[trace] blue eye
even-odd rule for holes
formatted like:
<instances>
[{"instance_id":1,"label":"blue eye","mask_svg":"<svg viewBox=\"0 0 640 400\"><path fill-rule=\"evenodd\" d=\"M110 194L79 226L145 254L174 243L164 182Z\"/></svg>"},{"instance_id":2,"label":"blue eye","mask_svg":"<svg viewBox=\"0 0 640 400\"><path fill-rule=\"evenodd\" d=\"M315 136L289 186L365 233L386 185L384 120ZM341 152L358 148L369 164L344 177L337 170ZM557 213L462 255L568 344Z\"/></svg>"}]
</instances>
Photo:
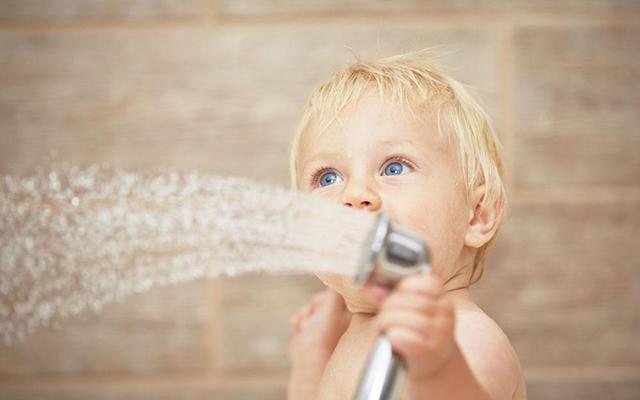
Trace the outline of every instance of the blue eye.
<instances>
[{"instance_id":1,"label":"blue eye","mask_svg":"<svg viewBox=\"0 0 640 400\"><path fill-rule=\"evenodd\" d=\"M342 179L337 173L333 172L327 172L322 174L319 178L318 182L321 187L327 186L338 182L342 182Z\"/></svg>"},{"instance_id":2,"label":"blue eye","mask_svg":"<svg viewBox=\"0 0 640 400\"><path fill-rule=\"evenodd\" d=\"M384 167L383 175L400 175L404 174L409 171L407 170L409 169L408 165L403 162L397 161L395 161L388 164Z\"/></svg>"}]
</instances>

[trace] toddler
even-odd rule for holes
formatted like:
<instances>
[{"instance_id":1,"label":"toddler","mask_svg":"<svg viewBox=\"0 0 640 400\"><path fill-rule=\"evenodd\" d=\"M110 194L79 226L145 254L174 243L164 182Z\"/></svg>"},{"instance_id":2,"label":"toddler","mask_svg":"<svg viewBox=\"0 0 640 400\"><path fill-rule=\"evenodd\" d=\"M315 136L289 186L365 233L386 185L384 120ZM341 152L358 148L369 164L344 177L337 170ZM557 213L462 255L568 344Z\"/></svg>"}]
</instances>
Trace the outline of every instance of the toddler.
<instances>
[{"instance_id":1,"label":"toddler","mask_svg":"<svg viewBox=\"0 0 640 400\"><path fill-rule=\"evenodd\" d=\"M338 71L326 82L318 86L309 97L291 152L292 183L296 189L315 193L349 207L387 213L392 223L411 229L422 237L432 253L432 275L416 275L405 278L390 292L376 285L354 286L351 278L335 275L318 276L329 288L316 296L291 319L293 335L289 348L292 369L288 389L289 400L330 399L352 399L374 341L383 332L405 362L407 373L401 399L526 399L525 386L518 359L508 339L499 326L474 303L468 287L482 276L485 255L496 237L506 206L500 145L484 111L465 86L434 68L421 51L368 62L358 60L352 65Z\"/></svg>"}]
</instances>

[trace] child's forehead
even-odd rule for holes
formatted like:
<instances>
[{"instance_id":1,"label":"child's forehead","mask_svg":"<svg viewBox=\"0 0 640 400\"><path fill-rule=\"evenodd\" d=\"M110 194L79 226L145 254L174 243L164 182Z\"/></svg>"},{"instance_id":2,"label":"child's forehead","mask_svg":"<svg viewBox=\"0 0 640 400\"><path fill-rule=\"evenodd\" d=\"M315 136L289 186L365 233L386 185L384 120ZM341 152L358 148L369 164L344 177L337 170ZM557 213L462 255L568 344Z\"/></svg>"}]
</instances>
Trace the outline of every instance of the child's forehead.
<instances>
[{"instance_id":1,"label":"child's forehead","mask_svg":"<svg viewBox=\"0 0 640 400\"><path fill-rule=\"evenodd\" d=\"M308 126L301 138L301 149L316 152L331 150L350 152L375 147L390 147L396 145L409 145L426 148L441 148L446 144L438 130L438 126L433 115L427 111L418 114L407 106L403 106L386 101L380 101L377 96L366 96L356 103L350 104L342 110L338 117L326 121L315 121Z\"/></svg>"}]
</instances>

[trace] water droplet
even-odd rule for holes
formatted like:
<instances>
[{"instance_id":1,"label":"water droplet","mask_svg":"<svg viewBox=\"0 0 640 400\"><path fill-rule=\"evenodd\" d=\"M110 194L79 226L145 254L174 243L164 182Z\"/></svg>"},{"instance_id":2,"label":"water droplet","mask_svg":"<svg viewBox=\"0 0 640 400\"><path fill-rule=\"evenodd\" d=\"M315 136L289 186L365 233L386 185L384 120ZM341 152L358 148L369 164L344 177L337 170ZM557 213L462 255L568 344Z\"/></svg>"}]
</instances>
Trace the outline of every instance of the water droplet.
<instances>
[{"instance_id":1,"label":"water droplet","mask_svg":"<svg viewBox=\"0 0 640 400\"><path fill-rule=\"evenodd\" d=\"M307 194L295 194L282 188L264 185L245 179L170 172L165 174L135 173L108 169L106 165L84 169L73 166L40 169L32 176L20 177L8 175L0 178L0 220L3 224L0 234L0 274L12 278L0 281L0 337L10 340L22 337L40 326L55 324L60 320L88 309L98 310L110 302L157 286L226 274L234 275L264 271L273 273L330 272L354 275L360 256L354 249L362 248L375 219L372 214L358 212Z\"/></svg>"}]
</instances>

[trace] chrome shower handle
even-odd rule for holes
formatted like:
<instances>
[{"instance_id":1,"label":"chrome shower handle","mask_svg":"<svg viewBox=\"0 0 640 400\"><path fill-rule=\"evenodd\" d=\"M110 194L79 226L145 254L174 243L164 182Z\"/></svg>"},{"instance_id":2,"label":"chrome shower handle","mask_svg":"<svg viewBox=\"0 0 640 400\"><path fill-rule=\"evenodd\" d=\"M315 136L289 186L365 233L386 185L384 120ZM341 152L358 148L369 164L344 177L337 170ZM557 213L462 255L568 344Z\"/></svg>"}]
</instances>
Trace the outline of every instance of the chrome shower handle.
<instances>
[{"instance_id":1,"label":"chrome shower handle","mask_svg":"<svg viewBox=\"0 0 640 400\"><path fill-rule=\"evenodd\" d=\"M393 352L391 344L387 337L383 335L379 335L370 354L366 369L363 374L355 395L353 400L366 400L395 399L399 398L404 380L405 368L401 359L398 355Z\"/></svg>"},{"instance_id":2,"label":"chrome shower handle","mask_svg":"<svg viewBox=\"0 0 640 400\"><path fill-rule=\"evenodd\" d=\"M429 252L422 239L416 234L408 230L392 226L385 214L380 214L377 224L372 232L368 248L363 252L367 257L361 262L359 271L355 281L359 286L369 282L392 288L397 282L405 276L417 273L429 273L431 269ZM383 335L379 335L370 354L367 364L359 385L354 396L354 400L390 400L399 398L400 393L404 380L405 370L403 362L400 356L394 353L390 341Z\"/></svg>"}]
</instances>

